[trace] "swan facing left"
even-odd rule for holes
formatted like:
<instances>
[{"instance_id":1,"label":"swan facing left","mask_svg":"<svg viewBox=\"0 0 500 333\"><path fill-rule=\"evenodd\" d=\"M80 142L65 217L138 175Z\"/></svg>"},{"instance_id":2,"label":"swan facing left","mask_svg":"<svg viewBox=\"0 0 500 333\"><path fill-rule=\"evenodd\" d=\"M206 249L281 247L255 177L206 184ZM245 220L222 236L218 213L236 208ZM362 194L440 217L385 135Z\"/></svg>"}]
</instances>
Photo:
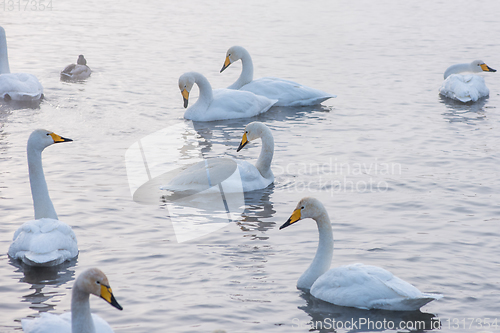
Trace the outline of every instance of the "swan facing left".
<instances>
[{"instance_id":1,"label":"swan facing left","mask_svg":"<svg viewBox=\"0 0 500 333\"><path fill-rule=\"evenodd\" d=\"M489 90L483 77L477 75L467 74L460 74L464 73L496 72L497 71L487 65L481 60L476 60L470 63L463 63L450 66L444 73L444 81L439 89L440 94L446 97L466 103L467 102L474 102L481 98L485 97L489 95Z\"/></svg>"},{"instance_id":2,"label":"swan facing left","mask_svg":"<svg viewBox=\"0 0 500 333\"><path fill-rule=\"evenodd\" d=\"M6 35L3 27L0 27L0 97L6 101L13 101L26 102L40 100L43 96L43 87L34 75L26 73L10 73L9 61L8 59Z\"/></svg>"},{"instance_id":3,"label":"swan facing left","mask_svg":"<svg viewBox=\"0 0 500 333\"><path fill-rule=\"evenodd\" d=\"M56 143L69 142L73 140L62 137L50 131L39 129L31 133L27 145L27 151L30 183L35 215L35 220L25 222L14 234L13 241L8 250L8 254L11 258L20 260L29 266L54 266L78 256L78 249L76 237L70 226L59 220L49 195L48 189L42 166L42 151L47 147Z\"/></svg>"},{"instance_id":4,"label":"swan facing left","mask_svg":"<svg viewBox=\"0 0 500 333\"><path fill-rule=\"evenodd\" d=\"M422 293L415 287L409 283L395 276L387 270L375 266L365 265L359 263L337 267L330 269L334 246L333 241L332 226L327 211L321 202L314 198L306 197L301 199L290 217L279 229L285 228L305 218L311 218L316 221L319 233L319 242L316 254L309 268L302 274L297 283L297 288L301 289L310 290L311 295L324 301L340 306L353 307L363 309L379 309L395 311L414 311L426 304L442 297L442 295Z\"/></svg>"},{"instance_id":5,"label":"swan facing left","mask_svg":"<svg viewBox=\"0 0 500 333\"><path fill-rule=\"evenodd\" d=\"M197 193L219 184L229 178L237 170L239 176L232 181L239 183L230 183L225 185L224 191L228 193L238 191L248 192L265 188L274 182L274 176L271 168L271 164L274 152L274 139L271 130L264 124L260 122L252 122L246 126L239 146L237 149L237 153L251 141L261 138L262 144L261 152L255 165L243 160L234 160L222 157L204 160L187 168L170 180L168 184L161 187L161 189L173 192Z\"/></svg>"},{"instance_id":6,"label":"swan facing left","mask_svg":"<svg viewBox=\"0 0 500 333\"><path fill-rule=\"evenodd\" d=\"M184 108L188 108L189 95L195 83L199 88L199 97L195 104L187 109L184 115L185 119L197 121L210 121L251 117L258 115L267 111L275 104L277 100L272 100L266 97L256 95L250 92L227 89L217 89L213 90L208 80L202 74L195 72L189 72L180 76L178 83L184 102Z\"/></svg>"},{"instance_id":7,"label":"swan facing left","mask_svg":"<svg viewBox=\"0 0 500 333\"><path fill-rule=\"evenodd\" d=\"M242 71L237 81L228 87L228 89L235 89L241 91L248 91L261 96L265 96L268 98L278 100L275 106L306 106L319 104L328 99L336 97L335 95L288 80L272 77L265 77L253 80L253 63L249 52L244 48L240 46L233 46L227 50L224 64L220 72L222 72L233 63L239 60L242 62Z\"/></svg>"},{"instance_id":8,"label":"swan facing left","mask_svg":"<svg viewBox=\"0 0 500 333\"><path fill-rule=\"evenodd\" d=\"M71 64L66 67L60 74L61 80L66 81L79 81L87 79L91 74L91 69L87 66L87 62L83 55L79 55L78 59L76 64Z\"/></svg>"},{"instance_id":9,"label":"swan facing left","mask_svg":"<svg viewBox=\"0 0 500 333\"><path fill-rule=\"evenodd\" d=\"M90 268L79 275L74 284L72 289L71 312L67 312L61 315L57 315L46 312L42 313L40 317L34 320L22 319L22 327L24 332L31 333L113 333L113 330L107 322L95 314L91 314L90 309L89 295L92 294L100 297L113 306L120 310L123 309L115 298L106 275L100 270L96 268Z\"/></svg>"}]
</instances>

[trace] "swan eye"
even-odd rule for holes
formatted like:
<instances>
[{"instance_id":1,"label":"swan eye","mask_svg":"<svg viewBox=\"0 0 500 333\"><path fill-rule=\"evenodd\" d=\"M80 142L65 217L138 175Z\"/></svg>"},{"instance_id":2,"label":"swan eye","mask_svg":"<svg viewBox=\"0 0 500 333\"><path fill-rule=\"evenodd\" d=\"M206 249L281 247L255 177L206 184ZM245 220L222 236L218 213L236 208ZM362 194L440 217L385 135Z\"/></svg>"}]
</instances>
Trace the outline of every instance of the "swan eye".
<instances>
[{"instance_id":1,"label":"swan eye","mask_svg":"<svg viewBox=\"0 0 500 333\"><path fill-rule=\"evenodd\" d=\"M302 206L301 209L304 209L306 207Z\"/></svg>"},{"instance_id":2,"label":"swan eye","mask_svg":"<svg viewBox=\"0 0 500 333\"><path fill-rule=\"evenodd\" d=\"M101 283L99 281L95 281L97 282L95 283L99 285Z\"/></svg>"},{"instance_id":3,"label":"swan eye","mask_svg":"<svg viewBox=\"0 0 500 333\"><path fill-rule=\"evenodd\" d=\"M245 131L246 134L248 134L248 131Z\"/></svg>"},{"instance_id":4,"label":"swan eye","mask_svg":"<svg viewBox=\"0 0 500 333\"><path fill-rule=\"evenodd\" d=\"M50 133L46 133L46 136L50 136Z\"/></svg>"}]
</instances>

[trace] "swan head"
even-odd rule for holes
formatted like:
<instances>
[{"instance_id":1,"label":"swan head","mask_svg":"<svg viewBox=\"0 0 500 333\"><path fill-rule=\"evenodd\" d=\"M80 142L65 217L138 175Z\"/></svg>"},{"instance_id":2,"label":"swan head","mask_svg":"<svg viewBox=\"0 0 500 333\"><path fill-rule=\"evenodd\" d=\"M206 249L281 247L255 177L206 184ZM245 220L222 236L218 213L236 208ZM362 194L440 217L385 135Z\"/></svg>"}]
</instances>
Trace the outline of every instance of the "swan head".
<instances>
[{"instance_id":1,"label":"swan head","mask_svg":"<svg viewBox=\"0 0 500 333\"><path fill-rule=\"evenodd\" d=\"M305 197L300 200L292 214L288 220L279 228L280 230L289 226L300 220L307 218L316 219L325 213L326 211L322 203L318 199L311 197Z\"/></svg>"},{"instance_id":2,"label":"swan head","mask_svg":"<svg viewBox=\"0 0 500 333\"><path fill-rule=\"evenodd\" d=\"M240 46L232 46L227 50L226 55L225 61L220 73L222 73L229 65L238 60L240 60L243 55L243 48Z\"/></svg>"},{"instance_id":3,"label":"swan head","mask_svg":"<svg viewBox=\"0 0 500 333\"><path fill-rule=\"evenodd\" d=\"M50 131L45 130L41 129L36 129L38 130L33 131L30 136L28 140L28 146L36 149L42 151L47 147L51 145L57 143L74 141L71 139L65 138L58 135Z\"/></svg>"},{"instance_id":4,"label":"swan head","mask_svg":"<svg viewBox=\"0 0 500 333\"><path fill-rule=\"evenodd\" d=\"M77 62L78 65L86 65L87 63L87 62L83 55L79 55Z\"/></svg>"},{"instance_id":5,"label":"swan head","mask_svg":"<svg viewBox=\"0 0 500 333\"><path fill-rule=\"evenodd\" d=\"M238 152L248 143L253 140L257 139L261 137L263 132L267 126L260 122L252 122L245 127L245 131L243 135L242 139L238 148L237 147L237 152Z\"/></svg>"},{"instance_id":6,"label":"swan head","mask_svg":"<svg viewBox=\"0 0 500 333\"><path fill-rule=\"evenodd\" d=\"M110 304L120 310L124 308L117 302L113 294L108 280L105 274L100 270L96 268L90 268L85 271L79 275L75 282L74 288L81 292L95 295L102 298Z\"/></svg>"},{"instance_id":7,"label":"swan head","mask_svg":"<svg viewBox=\"0 0 500 333\"><path fill-rule=\"evenodd\" d=\"M192 88L195 83L195 78L190 73L186 73L182 75L181 75L178 81L178 85L184 100L184 108L187 108L188 104L189 94Z\"/></svg>"},{"instance_id":8,"label":"swan head","mask_svg":"<svg viewBox=\"0 0 500 333\"><path fill-rule=\"evenodd\" d=\"M470 66L472 70L472 72L480 72L484 71L491 72L496 72L496 70L491 68L485 64L485 62L481 60L476 60L472 62L471 62Z\"/></svg>"}]
</instances>

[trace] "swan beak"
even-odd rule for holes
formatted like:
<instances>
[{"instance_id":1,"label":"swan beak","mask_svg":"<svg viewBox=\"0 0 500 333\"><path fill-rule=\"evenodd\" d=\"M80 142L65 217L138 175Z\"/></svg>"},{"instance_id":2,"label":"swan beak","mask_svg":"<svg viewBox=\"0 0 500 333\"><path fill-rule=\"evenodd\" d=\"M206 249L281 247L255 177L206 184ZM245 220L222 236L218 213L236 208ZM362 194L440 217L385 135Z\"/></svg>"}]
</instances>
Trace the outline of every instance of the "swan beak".
<instances>
[{"instance_id":1,"label":"swan beak","mask_svg":"<svg viewBox=\"0 0 500 333\"><path fill-rule=\"evenodd\" d=\"M245 132L242 138L242 140L238 148L237 147L237 152L238 152L250 141L248 141L246 133Z\"/></svg>"},{"instance_id":2,"label":"swan beak","mask_svg":"<svg viewBox=\"0 0 500 333\"><path fill-rule=\"evenodd\" d=\"M184 108L187 108L188 105L189 93L185 88L181 93L183 97L184 103Z\"/></svg>"},{"instance_id":3,"label":"swan beak","mask_svg":"<svg viewBox=\"0 0 500 333\"><path fill-rule=\"evenodd\" d=\"M496 70L491 68L485 64L481 64L483 65L480 65L483 71L496 72Z\"/></svg>"},{"instance_id":4,"label":"swan beak","mask_svg":"<svg viewBox=\"0 0 500 333\"><path fill-rule=\"evenodd\" d=\"M114 296L110 287L103 284L101 284L101 291L100 296L109 303L113 306L120 310L123 310L122 306L117 302Z\"/></svg>"},{"instance_id":5,"label":"swan beak","mask_svg":"<svg viewBox=\"0 0 500 333\"><path fill-rule=\"evenodd\" d=\"M301 219L301 209L295 209L289 219L279 228L280 230L287 227Z\"/></svg>"},{"instance_id":6,"label":"swan beak","mask_svg":"<svg viewBox=\"0 0 500 333\"><path fill-rule=\"evenodd\" d=\"M50 133L50 135L53 139L54 143L67 142L74 141L71 139L65 138L58 135L54 133Z\"/></svg>"},{"instance_id":7,"label":"swan beak","mask_svg":"<svg viewBox=\"0 0 500 333\"><path fill-rule=\"evenodd\" d=\"M221 70L220 71L221 74L231 63L230 58L229 60L229 56L227 56L225 60L224 64Z\"/></svg>"}]
</instances>

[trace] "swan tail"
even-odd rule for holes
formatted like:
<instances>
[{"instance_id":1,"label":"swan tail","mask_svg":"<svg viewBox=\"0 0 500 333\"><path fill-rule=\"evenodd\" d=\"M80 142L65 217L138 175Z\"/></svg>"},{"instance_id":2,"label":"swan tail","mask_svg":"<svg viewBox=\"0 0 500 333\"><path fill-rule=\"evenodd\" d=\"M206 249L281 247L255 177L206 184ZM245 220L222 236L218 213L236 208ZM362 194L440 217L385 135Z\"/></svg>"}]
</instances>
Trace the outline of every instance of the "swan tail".
<instances>
[{"instance_id":1,"label":"swan tail","mask_svg":"<svg viewBox=\"0 0 500 333\"><path fill-rule=\"evenodd\" d=\"M385 299L373 301L370 305L370 308L386 310L399 311L414 311L418 310L423 306L434 300L442 298L443 296L439 294L422 294L421 297L397 299Z\"/></svg>"}]
</instances>

